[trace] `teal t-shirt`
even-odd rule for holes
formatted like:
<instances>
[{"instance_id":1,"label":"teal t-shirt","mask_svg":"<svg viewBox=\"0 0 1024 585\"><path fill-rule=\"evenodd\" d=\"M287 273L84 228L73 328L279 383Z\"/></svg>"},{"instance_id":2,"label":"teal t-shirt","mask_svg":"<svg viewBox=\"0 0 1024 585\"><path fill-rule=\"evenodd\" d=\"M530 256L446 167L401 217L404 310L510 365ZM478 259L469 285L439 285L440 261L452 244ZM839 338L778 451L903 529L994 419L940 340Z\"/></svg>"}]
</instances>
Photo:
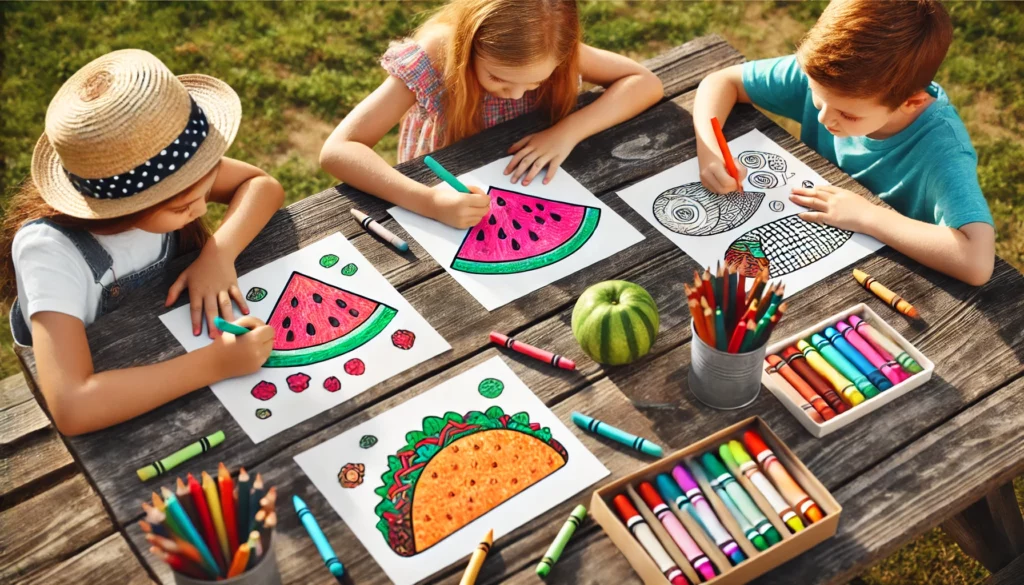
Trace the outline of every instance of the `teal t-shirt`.
<instances>
[{"instance_id":1,"label":"teal t-shirt","mask_svg":"<svg viewBox=\"0 0 1024 585\"><path fill-rule=\"evenodd\" d=\"M903 215L922 221L957 229L969 223L980 222L995 225L977 179L977 156L961 119L942 88L933 83L936 100L909 126L894 136L879 140L863 137L834 137L818 120L808 81L795 56L791 56L748 62L743 65L742 78L745 90L754 104L776 114L790 118L802 124L801 140L862 184Z\"/></svg>"}]
</instances>

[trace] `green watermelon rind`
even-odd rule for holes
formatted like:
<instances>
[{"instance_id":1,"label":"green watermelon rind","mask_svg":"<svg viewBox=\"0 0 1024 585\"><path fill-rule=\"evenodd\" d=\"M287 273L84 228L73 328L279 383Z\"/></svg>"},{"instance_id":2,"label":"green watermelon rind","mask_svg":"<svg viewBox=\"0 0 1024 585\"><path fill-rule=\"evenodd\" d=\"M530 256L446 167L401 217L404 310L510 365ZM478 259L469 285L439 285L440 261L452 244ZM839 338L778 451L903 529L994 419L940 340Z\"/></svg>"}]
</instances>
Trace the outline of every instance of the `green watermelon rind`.
<instances>
[{"instance_id":1,"label":"green watermelon rind","mask_svg":"<svg viewBox=\"0 0 1024 585\"><path fill-rule=\"evenodd\" d=\"M322 362L344 354L360 347L381 333L391 322L397 313L396 309L386 305L380 304L367 320L347 334L337 339L311 347L292 350L272 350L270 356L263 366L268 368L281 367L302 366Z\"/></svg>"},{"instance_id":2,"label":"green watermelon rind","mask_svg":"<svg viewBox=\"0 0 1024 585\"><path fill-rule=\"evenodd\" d=\"M510 261L486 262L456 258L452 263L451 268L462 272L478 274L513 274L538 269L558 262L579 250L590 238L596 230L600 219L601 209L588 207L585 212L582 222L573 236L557 247L542 254L528 258Z\"/></svg>"}]
</instances>

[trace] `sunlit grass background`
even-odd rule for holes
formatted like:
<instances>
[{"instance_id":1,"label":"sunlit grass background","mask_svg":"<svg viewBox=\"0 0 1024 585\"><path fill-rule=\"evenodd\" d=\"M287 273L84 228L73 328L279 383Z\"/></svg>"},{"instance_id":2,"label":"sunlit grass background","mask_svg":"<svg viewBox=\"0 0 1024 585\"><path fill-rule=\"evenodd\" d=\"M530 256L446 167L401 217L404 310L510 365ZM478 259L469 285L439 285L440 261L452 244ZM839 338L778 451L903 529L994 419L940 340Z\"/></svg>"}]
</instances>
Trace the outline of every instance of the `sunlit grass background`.
<instances>
[{"instance_id":1,"label":"sunlit grass background","mask_svg":"<svg viewBox=\"0 0 1024 585\"><path fill-rule=\"evenodd\" d=\"M336 183L317 167L318 150L336 123L385 77L377 62L390 40L406 35L440 2L173 3L115 2L101 3L3 3L0 7L3 25L0 154L0 205L28 174L32 147L42 131L46 105L64 80L85 63L108 51L136 46L154 53L177 73L202 72L225 80L241 95L244 113L241 130L228 155L259 165L281 181L291 203ZM979 155L979 177L997 223L997 253L1020 269L1024 266L1024 127L1024 5L1013 3L949 3L955 27L955 41L938 77L963 116ZM820 13L824 3L581 2L587 43L642 59L703 34L719 33L749 59L787 54ZM862 581L874 584L935 583L980 583L988 573L967 558L938 530L915 541L866 574ZM18 372L5 319L0 330L0 378ZM376 147L381 154L394 163L395 132ZM785 126L795 133L799 127L791 123Z\"/></svg>"}]
</instances>

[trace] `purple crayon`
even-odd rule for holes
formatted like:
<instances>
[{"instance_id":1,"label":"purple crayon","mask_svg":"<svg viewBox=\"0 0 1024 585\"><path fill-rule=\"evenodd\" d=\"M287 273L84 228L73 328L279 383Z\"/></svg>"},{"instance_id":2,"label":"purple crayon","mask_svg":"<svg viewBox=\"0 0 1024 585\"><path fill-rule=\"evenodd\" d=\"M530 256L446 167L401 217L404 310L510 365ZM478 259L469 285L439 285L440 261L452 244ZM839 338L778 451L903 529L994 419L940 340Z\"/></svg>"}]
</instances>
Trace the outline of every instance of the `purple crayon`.
<instances>
[{"instance_id":1,"label":"purple crayon","mask_svg":"<svg viewBox=\"0 0 1024 585\"><path fill-rule=\"evenodd\" d=\"M697 520L716 544L735 566L747 559L737 544L722 525L705 498L699 486L688 471L682 465L678 465L672 469L672 475L678 484L692 504Z\"/></svg>"}]
</instances>

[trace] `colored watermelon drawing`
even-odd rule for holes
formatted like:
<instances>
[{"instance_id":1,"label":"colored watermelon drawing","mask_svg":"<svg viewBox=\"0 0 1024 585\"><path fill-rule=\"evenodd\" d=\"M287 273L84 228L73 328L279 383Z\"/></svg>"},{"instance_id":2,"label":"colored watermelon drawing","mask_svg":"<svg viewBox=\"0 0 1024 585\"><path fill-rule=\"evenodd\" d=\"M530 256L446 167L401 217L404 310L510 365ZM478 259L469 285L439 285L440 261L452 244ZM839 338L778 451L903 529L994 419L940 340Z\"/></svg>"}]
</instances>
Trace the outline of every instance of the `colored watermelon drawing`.
<instances>
[{"instance_id":1,"label":"colored watermelon drawing","mask_svg":"<svg viewBox=\"0 0 1024 585\"><path fill-rule=\"evenodd\" d=\"M286 380L290 390L296 393L300 393L309 387L310 376L303 373L297 373L287 377Z\"/></svg>"},{"instance_id":2,"label":"colored watermelon drawing","mask_svg":"<svg viewBox=\"0 0 1024 585\"><path fill-rule=\"evenodd\" d=\"M274 308L267 324L275 328L275 339L272 351L264 367L278 367L301 366L329 360L360 347L382 332L397 314L396 309L294 271Z\"/></svg>"},{"instance_id":3,"label":"colored watermelon drawing","mask_svg":"<svg viewBox=\"0 0 1024 585\"><path fill-rule=\"evenodd\" d=\"M365 371L365 366L364 362L360 359L354 358L345 363L344 368L349 375L356 376L362 375Z\"/></svg>"},{"instance_id":4,"label":"colored watermelon drawing","mask_svg":"<svg viewBox=\"0 0 1024 585\"><path fill-rule=\"evenodd\" d=\"M597 229L601 211L597 208L566 203L491 187L488 192L491 197L490 212L482 221L468 231L451 265L451 269L474 274L511 274L529 271L553 264L573 254L585 244Z\"/></svg>"},{"instance_id":5,"label":"colored watermelon drawing","mask_svg":"<svg viewBox=\"0 0 1024 585\"><path fill-rule=\"evenodd\" d=\"M391 339L394 346L407 351L413 347L415 340L415 334L408 330L399 329L393 333Z\"/></svg>"},{"instance_id":6,"label":"colored watermelon drawing","mask_svg":"<svg viewBox=\"0 0 1024 585\"><path fill-rule=\"evenodd\" d=\"M331 376L326 379L323 384L324 388L329 392L338 392L341 388L341 383L339 379L335 376Z\"/></svg>"},{"instance_id":7,"label":"colored watermelon drawing","mask_svg":"<svg viewBox=\"0 0 1024 585\"><path fill-rule=\"evenodd\" d=\"M255 416L259 419L264 420L271 417L272 413L269 409L264 408L260 408L255 411Z\"/></svg>"},{"instance_id":8,"label":"colored watermelon drawing","mask_svg":"<svg viewBox=\"0 0 1024 585\"><path fill-rule=\"evenodd\" d=\"M251 393L254 398L264 401L268 400L274 397L277 393L276 386L272 383L266 381L262 381L252 388Z\"/></svg>"},{"instance_id":9,"label":"colored watermelon drawing","mask_svg":"<svg viewBox=\"0 0 1024 585\"><path fill-rule=\"evenodd\" d=\"M252 287L248 292L246 296L246 300L250 302L258 302L264 299L267 295L267 291L260 287Z\"/></svg>"}]
</instances>

